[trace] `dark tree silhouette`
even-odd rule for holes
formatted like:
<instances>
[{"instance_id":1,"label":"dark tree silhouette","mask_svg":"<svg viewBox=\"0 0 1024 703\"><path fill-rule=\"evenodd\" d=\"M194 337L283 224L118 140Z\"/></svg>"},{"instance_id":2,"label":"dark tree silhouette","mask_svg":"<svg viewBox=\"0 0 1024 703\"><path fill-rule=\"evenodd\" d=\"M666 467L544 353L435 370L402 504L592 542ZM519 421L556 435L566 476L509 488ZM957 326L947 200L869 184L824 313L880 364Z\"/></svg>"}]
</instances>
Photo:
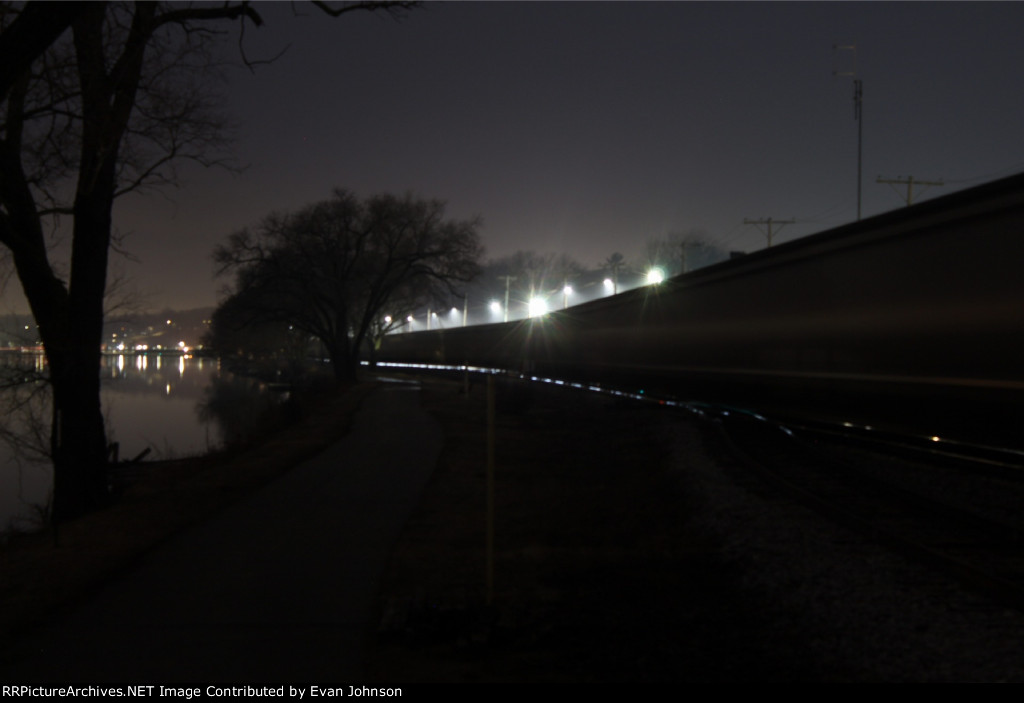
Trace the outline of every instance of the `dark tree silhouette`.
<instances>
[{"instance_id":1,"label":"dark tree silhouette","mask_svg":"<svg viewBox=\"0 0 1024 703\"><path fill-rule=\"evenodd\" d=\"M478 233L479 221L446 221L443 202L382 194L362 200L348 191L336 190L332 198L309 206L292 214L267 216L256 229L237 232L213 254L221 272L236 273L235 291L221 307L233 311L234 323L280 321L319 339L327 351L338 383L353 381L362 350L382 328L384 318L400 319L421 304L459 294L458 285L471 281L478 273L482 249Z\"/></svg>"},{"instance_id":2,"label":"dark tree silhouette","mask_svg":"<svg viewBox=\"0 0 1024 703\"><path fill-rule=\"evenodd\" d=\"M613 293L618 295L619 281L619 275L622 270L626 268L626 261L622 254L618 252L614 252L601 264L601 268L609 272L612 277L613 285Z\"/></svg>"},{"instance_id":3,"label":"dark tree silhouette","mask_svg":"<svg viewBox=\"0 0 1024 703\"><path fill-rule=\"evenodd\" d=\"M16 273L39 328L47 358L53 394L53 414L50 444L54 468L53 518L58 521L89 509L104 500L107 447L100 405L99 365L114 198L124 193L173 182L172 162L185 157L208 163L219 160L223 123L210 116L199 76L210 42L220 39L211 26L228 21L263 24L256 7L248 3L190 4L88 2L0 4L0 242L9 249ZM70 260L66 268L51 261L45 223L60 216L62 230L70 232ZM316 4L333 16L360 10L400 11L415 3L366 3Z\"/></svg>"},{"instance_id":4,"label":"dark tree silhouette","mask_svg":"<svg viewBox=\"0 0 1024 703\"><path fill-rule=\"evenodd\" d=\"M671 232L663 237L649 240L645 246L649 265L661 267L665 274L671 276L692 271L726 260L729 256L727 252L712 242L703 230L693 229L684 232Z\"/></svg>"}]
</instances>

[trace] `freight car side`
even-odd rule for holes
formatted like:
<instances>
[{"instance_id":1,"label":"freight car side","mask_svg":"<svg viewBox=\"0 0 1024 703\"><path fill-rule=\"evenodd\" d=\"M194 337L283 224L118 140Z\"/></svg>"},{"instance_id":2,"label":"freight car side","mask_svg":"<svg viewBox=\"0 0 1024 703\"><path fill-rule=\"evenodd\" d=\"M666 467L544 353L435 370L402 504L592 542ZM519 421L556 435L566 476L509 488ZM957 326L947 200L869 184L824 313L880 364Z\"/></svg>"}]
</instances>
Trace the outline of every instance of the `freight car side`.
<instances>
[{"instance_id":1,"label":"freight car side","mask_svg":"<svg viewBox=\"0 0 1024 703\"><path fill-rule=\"evenodd\" d=\"M532 320L388 337L381 358L486 366L627 387L790 414L807 415L1016 446L1024 389L1024 280L1019 271L1024 254L1024 176L1018 176L830 231L667 281Z\"/></svg>"}]
</instances>

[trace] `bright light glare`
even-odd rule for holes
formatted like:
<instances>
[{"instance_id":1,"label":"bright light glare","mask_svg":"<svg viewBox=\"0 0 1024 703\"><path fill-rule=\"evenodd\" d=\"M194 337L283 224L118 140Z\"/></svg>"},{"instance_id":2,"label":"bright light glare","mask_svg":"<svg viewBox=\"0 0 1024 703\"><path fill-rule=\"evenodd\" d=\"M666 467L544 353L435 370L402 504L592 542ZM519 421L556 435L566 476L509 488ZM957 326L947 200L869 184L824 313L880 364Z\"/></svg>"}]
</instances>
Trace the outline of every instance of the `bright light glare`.
<instances>
[{"instance_id":1,"label":"bright light glare","mask_svg":"<svg viewBox=\"0 0 1024 703\"><path fill-rule=\"evenodd\" d=\"M610 278L606 278L603 282L604 287L609 289L613 287L613 282Z\"/></svg>"},{"instance_id":2,"label":"bright light glare","mask_svg":"<svg viewBox=\"0 0 1024 703\"><path fill-rule=\"evenodd\" d=\"M528 313L530 317L537 317L545 315L548 311L547 303L544 299L537 297L529 299L528 308Z\"/></svg>"},{"instance_id":3,"label":"bright light glare","mask_svg":"<svg viewBox=\"0 0 1024 703\"><path fill-rule=\"evenodd\" d=\"M653 268L646 274L646 280L648 285L654 285L662 283L664 280L664 274L662 270L657 268Z\"/></svg>"},{"instance_id":4,"label":"bright light glare","mask_svg":"<svg viewBox=\"0 0 1024 703\"><path fill-rule=\"evenodd\" d=\"M497 301L492 301L489 306L490 311L496 314L501 313L502 309L501 304Z\"/></svg>"},{"instance_id":5,"label":"bright light glare","mask_svg":"<svg viewBox=\"0 0 1024 703\"><path fill-rule=\"evenodd\" d=\"M450 310L450 315L454 316L458 315L459 311L456 307L453 306Z\"/></svg>"},{"instance_id":6,"label":"bright light glare","mask_svg":"<svg viewBox=\"0 0 1024 703\"><path fill-rule=\"evenodd\" d=\"M412 315L410 315L406 318L407 320L407 322L411 323L415 320L414 319Z\"/></svg>"},{"instance_id":7,"label":"bright light glare","mask_svg":"<svg viewBox=\"0 0 1024 703\"><path fill-rule=\"evenodd\" d=\"M569 295L573 294L573 289L570 285L566 285L563 290L564 295Z\"/></svg>"},{"instance_id":8,"label":"bright light glare","mask_svg":"<svg viewBox=\"0 0 1024 703\"><path fill-rule=\"evenodd\" d=\"M392 322L392 318L390 315L386 315L384 318L384 320L386 324L390 324Z\"/></svg>"}]
</instances>

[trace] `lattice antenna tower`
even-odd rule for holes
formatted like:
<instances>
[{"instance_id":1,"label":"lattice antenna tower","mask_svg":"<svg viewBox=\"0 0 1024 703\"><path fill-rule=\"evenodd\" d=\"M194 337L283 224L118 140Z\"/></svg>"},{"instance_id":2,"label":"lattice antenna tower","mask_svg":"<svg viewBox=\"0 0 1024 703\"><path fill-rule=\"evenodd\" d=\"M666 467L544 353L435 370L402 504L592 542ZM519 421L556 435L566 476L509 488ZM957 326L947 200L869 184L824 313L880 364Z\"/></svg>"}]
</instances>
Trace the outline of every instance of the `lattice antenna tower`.
<instances>
[{"instance_id":1,"label":"lattice antenna tower","mask_svg":"<svg viewBox=\"0 0 1024 703\"><path fill-rule=\"evenodd\" d=\"M857 220L861 220L862 202L862 178L863 112L863 89L862 80L857 77L857 49L855 44L846 44L844 45L833 45L833 77L853 77L854 118L858 125L857 183Z\"/></svg>"}]
</instances>

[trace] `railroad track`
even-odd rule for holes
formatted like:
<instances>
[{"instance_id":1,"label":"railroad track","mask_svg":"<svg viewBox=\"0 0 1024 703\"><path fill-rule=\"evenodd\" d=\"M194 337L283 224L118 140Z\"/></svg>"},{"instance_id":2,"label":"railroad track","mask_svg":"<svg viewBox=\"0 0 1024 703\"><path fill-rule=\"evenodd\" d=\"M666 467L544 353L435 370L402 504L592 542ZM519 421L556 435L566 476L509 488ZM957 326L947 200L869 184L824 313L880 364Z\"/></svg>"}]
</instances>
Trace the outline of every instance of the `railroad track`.
<instances>
[{"instance_id":1,"label":"railroad track","mask_svg":"<svg viewBox=\"0 0 1024 703\"><path fill-rule=\"evenodd\" d=\"M896 552L930 565L933 569L1005 605L1024 612L1024 498L1024 455L1021 451L958 443L945 439L881 431L874 428L809 420L774 420L751 411L649 396L597 385L509 373L524 382L540 382L588 392L598 392L664 406L669 411L683 410L718 423L731 451L764 479L792 494L830 520L839 522ZM419 364L413 370L451 373L459 367ZM490 373L496 369L473 369Z\"/></svg>"},{"instance_id":2,"label":"railroad track","mask_svg":"<svg viewBox=\"0 0 1024 703\"><path fill-rule=\"evenodd\" d=\"M1024 467L1019 453L992 448L950 444L941 447L930 439L888 435L866 438L863 430L812 423L780 423L743 411L705 409L705 413L715 416L729 444L747 467L821 514L959 581L962 585L1024 612L1024 518L1018 509L1024 502Z\"/></svg>"}]
</instances>

